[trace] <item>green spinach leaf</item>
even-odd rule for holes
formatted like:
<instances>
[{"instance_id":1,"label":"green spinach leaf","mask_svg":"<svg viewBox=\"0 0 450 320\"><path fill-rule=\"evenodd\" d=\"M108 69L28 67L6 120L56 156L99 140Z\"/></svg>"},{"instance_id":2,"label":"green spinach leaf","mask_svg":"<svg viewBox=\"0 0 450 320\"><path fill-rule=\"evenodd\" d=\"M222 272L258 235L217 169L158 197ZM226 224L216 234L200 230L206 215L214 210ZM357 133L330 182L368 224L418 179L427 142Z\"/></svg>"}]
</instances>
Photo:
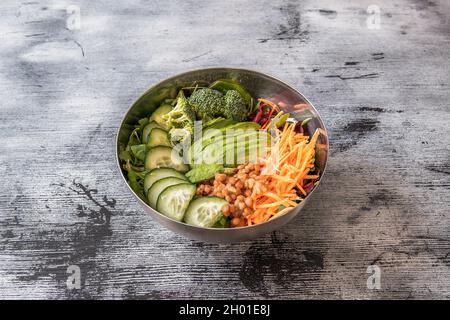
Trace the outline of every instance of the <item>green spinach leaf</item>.
<instances>
[{"instance_id":1,"label":"green spinach leaf","mask_svg":"<svg viewBox=\"0 0 450 320\"><path fill-rule=\"evenodd\" d=\"M140 144L136 145L132 145L130 148L133 154L138 160L145 161L146 154L148 150L148 148L146 144Z\"/></svg>"}]
</instances>

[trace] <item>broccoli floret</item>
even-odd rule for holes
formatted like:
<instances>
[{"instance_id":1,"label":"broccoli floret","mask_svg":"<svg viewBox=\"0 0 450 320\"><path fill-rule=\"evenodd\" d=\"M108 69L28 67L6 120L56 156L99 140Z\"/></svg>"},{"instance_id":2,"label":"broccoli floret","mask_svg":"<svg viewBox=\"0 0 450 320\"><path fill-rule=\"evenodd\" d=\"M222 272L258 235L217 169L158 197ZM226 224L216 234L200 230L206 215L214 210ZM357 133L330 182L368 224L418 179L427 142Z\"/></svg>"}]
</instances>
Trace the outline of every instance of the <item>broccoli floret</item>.
<instances>
[{"instance_id":1,"label":"broccoli floret","mask_svg":"<svg viewBox=\"0 0 450 320\"><path fill-rule=\"evenodd\" d=\"M193 107L198 117L204 119L210 117L223 117L239 121L243 121L247 119L246 109L246 103L237 90L228 90L224 96L222 93L216 90L207 88L203 88L196 91L190 96L189 101Z\"/></svg>"},{"instance_id":2,"label":"broccoli floret","mask_svg":"<svg viewBox=\"0 0 450 320\"><path fill-rule=\"evenodd\" d=\"M226 93L224 98L225 102L225 107L223 112L225 117L232 119L236 121L243 121L247 119L246 108L246 104L244 100L240 94L235 90L228 90Z\"/></svg>"},{"instance_id":3,"label":"broccoli floret","mask_svg":"<svg viewBox=\"0 0 450 320\"><path fill-rule=\"evenodd\" d=\"M189 132L193 132L194 123L195 119L195 113L183 93L181 90L178 96L177 102L173 110L166 114L161 117L165 122L168 129L177 128L182 128L188 130Z\"/></svg>"},{"instance_id":4,"label":"broccoli floret","mask_svg":"<svg viewBox=\"0 0 450 320\"><path fill-rule=\"evenodd\" d=\"M189 102L193 107L196 113L199 118L211 117L215 117L223 115L225 104L223 94L219 91L207 88L203 88L193 92L189 98Z\"/></svg>"}]
</instances>

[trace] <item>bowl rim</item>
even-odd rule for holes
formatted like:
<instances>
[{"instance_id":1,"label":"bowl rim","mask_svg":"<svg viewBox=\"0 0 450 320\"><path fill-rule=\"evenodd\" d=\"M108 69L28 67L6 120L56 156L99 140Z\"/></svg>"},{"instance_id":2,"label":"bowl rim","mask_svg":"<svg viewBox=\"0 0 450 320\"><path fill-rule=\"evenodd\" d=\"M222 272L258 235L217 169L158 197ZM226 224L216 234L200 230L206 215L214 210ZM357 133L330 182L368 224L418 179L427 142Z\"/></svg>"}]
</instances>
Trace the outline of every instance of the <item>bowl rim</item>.
<instances>
[{"instance_id":1,"label":"bowl rim","mask_svg":"<svg viewBox=\"0 0 450 320\"><path fill-rule=\"evenodd\" d=\"M248 226L229 228L200 227L186 224L185 222L175 220L164 215L152 208L137 195L132 189L127 181L122 169L119 154L119 134L126 118L130 111L138 101L146 95L149 91L158 86L182 76L192 73L206 71L243 71L258 74L279 82L296 93L303 98L306 103L315 111L327 137L326 144L327 151L329 151L329 140L328 131L320 114L310 100L306 98L303 94L291 85L280 79L267 73L246 68L232 67L208 67L204 68L189 69L183 72L178 73L172 76L159 81L150 87L142 94L129 106L121 120L116 135L116 143L115 147L116 159L116 163L123 181L136 199L144 206L155 212L162 218L176 223L182 226L202 230L208 230L220 232L235 232L235 230L242 230L259 227L270 223L282 216L292 214L294 213L294 209L300 205L304 205L315 191L321 185L320 181L322 180L328 165L329 153L327 153L323 170L318 180L319 184L306 196L302 202L288 211L274 218L264 222Z\"/></svg>"}]
</instances>

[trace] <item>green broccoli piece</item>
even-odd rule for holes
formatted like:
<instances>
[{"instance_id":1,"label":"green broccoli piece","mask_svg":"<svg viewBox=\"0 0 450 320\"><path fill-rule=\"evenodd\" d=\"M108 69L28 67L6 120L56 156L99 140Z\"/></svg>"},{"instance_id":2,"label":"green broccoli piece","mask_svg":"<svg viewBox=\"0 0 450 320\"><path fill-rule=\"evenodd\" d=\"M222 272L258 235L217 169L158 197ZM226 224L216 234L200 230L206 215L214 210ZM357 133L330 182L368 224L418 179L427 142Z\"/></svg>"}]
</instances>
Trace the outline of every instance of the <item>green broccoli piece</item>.
<instances>
[{"instance_id":1,"label":"green broccoli piece","mask_svg":"<svg viewBox=\"0 0 450 320\"><path fill-rule=\"evenodd\" d=\"M246 104L244 100L237 90L228 90L226 93L224 98L225 102L225 107L223 112L225 117L229 118L236 121L245 121L247 118L246 110L247 110Z\"/></svg>"},{"instance_id":2,"label":"green broccoli piece","mask_svg":"<svg viewBox=\"0 0 450 320\"><path fill-rule=\"evenodd\" d=\"M216 90L211 89L207 88L204 88L194 91L189 98L189 102L193 107L198 117L204 119L202 118L208 117L208 118L221 116L223 113L225 105L223 94Z\"/></svg>"},{"instance_id":3,"label":"green broccoli piece","mask_svg":"<svg viewBox=\"0 0 450 320\"><path fill-rule=\"evenodd\" d=\"M161 117L165 122L168 129L177 128L182 128L188 130L189 132L193 132L194 123L195 119L195 113L192 108L185 96L184 97L183 91L180 91L177 98L177 102L173 110L166 114Z\"/></svg>"},{"instance_id":4,"label":"green broccoli piece","mask_svg":"<svg viewBox=\"0 0 450 320\"><path fill-rule=\"evenodd\" d=\"M216 90L208 88L203 88L194 92L189 98L189 102L193 107L196 113L199 118L223 117L239 121L245 121L247 118L247 108L246 103L237 90L228 90L224 96L222 93Z\"/></svg>"}]
</instances>

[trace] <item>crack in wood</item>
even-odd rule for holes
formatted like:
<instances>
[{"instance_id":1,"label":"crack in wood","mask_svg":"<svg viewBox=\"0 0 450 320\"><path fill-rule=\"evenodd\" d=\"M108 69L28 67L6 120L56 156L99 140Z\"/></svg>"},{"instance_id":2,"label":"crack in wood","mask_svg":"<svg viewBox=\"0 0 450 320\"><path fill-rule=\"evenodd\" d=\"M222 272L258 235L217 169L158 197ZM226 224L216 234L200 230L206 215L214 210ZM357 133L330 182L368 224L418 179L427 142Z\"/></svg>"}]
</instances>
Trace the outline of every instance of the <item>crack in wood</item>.
<instances>
[{"instance_id":1,"label":"crack in wood","mask_svg":"<svg viewBox=\"0 0 450 320\"><path fill-rule=\"evenodd\" d=\"M334 75L326 75L325 78L338 78L342 80L347 80L360 79L375 78L376 78L380 75L377 73L368 73L370 74L365 74L357 76L352 76Z\"/></svg>"}]
</instances>

